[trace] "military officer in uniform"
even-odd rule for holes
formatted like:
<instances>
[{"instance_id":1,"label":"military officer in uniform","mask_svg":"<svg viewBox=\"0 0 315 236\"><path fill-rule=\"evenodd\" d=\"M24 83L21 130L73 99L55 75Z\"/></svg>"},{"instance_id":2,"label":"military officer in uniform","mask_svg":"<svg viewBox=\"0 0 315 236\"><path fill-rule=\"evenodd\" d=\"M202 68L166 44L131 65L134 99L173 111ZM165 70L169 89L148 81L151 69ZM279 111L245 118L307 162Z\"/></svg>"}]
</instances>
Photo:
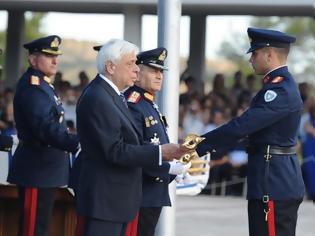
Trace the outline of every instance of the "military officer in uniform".
<instances>
[{"instance_id":1,"label":"military officer in uniform","mask_svg":"<svg viewBox=\"0 0 315 236\"><path fill-rule=\"evenodd\" d=\"M58 49L62 39L56 35L46 37L37 39L29 43L24 44L24 48L29 51L28 60L30 66L20 79L17 85L14 100L14 116L19 140L19 144L13 156L12 162L9 169L8 182L18 185L18 189L20 205L20 220L19 235L35 236L41 236L48 235L48 230L49 220L52 212L54 200L54 193L58 187L66 186L68 182L70 165L69 164L69 155L65 152L75 152L79 147L78 136L68 133L64 116L64 111L59 97L55 92L50 77L56 74L57 68L58 57L62 52Z\"/></svg>"},{"instance_id":2,"label":"military officer in uniform","mask_svg":"<svg viewBox=\"0 0 315 236\"><path fill-rule=\"evenodd\" d=\"M291 43L295 42L296 38L282 32L266 29L248 28L248 35L250 39L250 48L247 53L251 53L250 62L257 75L264 75L262 88L253 99L248 109L240 116L212 131L203 135L206 139L197 146L198 155L202 155L208 152L223 152L227 149L232 147L244 139L248 137L248 196L249 236L294 236L296 227L298 209L304 195L304 186L302 178L300 165L296 153L296 139L303 105L297 86L286 65Z\"/></svg>"},{"instance_id":3,"label":"military officer in uniform","mask_svg":"<svg viewBox=\"0 0 315 236\"><path fill-rule=\"evenodd\" d=\"M161 114L155 101L156 93L161 90L163 79L163 70L168 69L164 66L164 62L167 56L167 50L162 47L151 50L142 52L138 54L136 63L140 67L139 79L134 86L128 89L125 93L126 98L128 102L128 106L133 116L140 131L141 137L144 141L156 145L169 143L169 139L167 133L167 122L165 117ZM168 189L168 184L174 179L176 175L182 173L189 168L189 165L184 165L178 162L163 162L162 166L155 168L143 168L142 175L142 201L139 213L137 232L137 236L153 236L163 206L170 206L171 204Z\"/></svg>"}]
</instances>

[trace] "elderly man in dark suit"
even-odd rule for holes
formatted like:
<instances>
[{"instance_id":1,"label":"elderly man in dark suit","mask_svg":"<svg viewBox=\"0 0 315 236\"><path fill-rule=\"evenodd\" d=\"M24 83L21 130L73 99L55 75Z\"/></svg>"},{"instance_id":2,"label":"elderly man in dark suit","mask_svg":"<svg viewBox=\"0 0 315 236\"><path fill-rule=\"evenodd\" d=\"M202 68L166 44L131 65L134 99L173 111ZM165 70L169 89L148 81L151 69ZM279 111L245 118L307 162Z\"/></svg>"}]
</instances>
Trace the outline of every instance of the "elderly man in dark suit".
<instances>
[{"instance_id":1,"label":"elderly man in dark suit","mask_svg":"<svg viewBox=\"0 0 315 236\"><path fill-rule=\"evenodd\" d=\"M138 78L139 68L136 64L138 49L135 45L123 40L109 40L109 42L99 48L97 59L98 75L87 87L82 94L77 105L77 116L78 132L82 149L82 154L79 158L80 170L73 173L78 173L75 187L78 216L77 235L91 235L95 236L102 235L121 236L125 234L126 226L135 216L140 206L142 191L142 167L152 167L161 165L163 160L171 160L179 157L183 154L176 144L153 145L141 143L140 134L128 108L125 98L121 92L133 85Z\"/></svg>"}]
</instances>

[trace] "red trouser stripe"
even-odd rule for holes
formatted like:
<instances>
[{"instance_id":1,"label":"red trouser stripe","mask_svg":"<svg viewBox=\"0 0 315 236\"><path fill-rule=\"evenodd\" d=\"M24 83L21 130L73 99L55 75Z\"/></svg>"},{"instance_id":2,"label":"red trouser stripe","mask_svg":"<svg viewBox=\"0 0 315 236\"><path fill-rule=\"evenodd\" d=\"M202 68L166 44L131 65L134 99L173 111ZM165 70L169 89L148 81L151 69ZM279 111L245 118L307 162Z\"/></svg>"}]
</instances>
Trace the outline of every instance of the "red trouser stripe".
<instances>
[{"instance_id":1,"label":"red trouser stripe","mask_svg":"<svg viewBox=\"0 0 315 236\"><path fill-rule=\"evenodd\" d=\"M24 215L23 232L23 236L34 236L36 219L37 200L38 190L37 188L25 188L24 203Z\"/></svg>"},{"instance_id":2,"label":"red trouser stripe","mask_svg":"<svg viewBox=\"0 0 315 236\"><path fill-rule=\"evenodd\" d=\"M269 236L273 236L277 235L275 233L275 229L274 212L274 203L273 201L269 201L268 204L269 211L268 216L268 226Z\"/></svg>"},{"instance_id":3,"label":"red trouser stripe","mask_svg":"<svg viewBox=\"0 0 315 236\"><path fill-rule=\"evenodd\" d=\"M127 224L126 235L124 236L137 236L137 227L138 223L139 213L137 213L137 214L134 220L133 220Z\"/></svg>"},{"instance_id":4,"label":"red trouser stripe","mask_svg":"<svg viewBox=\"0 0 315 236\"><path fill-rule=\"evenodd\" d=\"M81 216L77 216L77 222L75 236L83 236L84 234L84 233L85 217Z\"/></svg>"}]
</instances>

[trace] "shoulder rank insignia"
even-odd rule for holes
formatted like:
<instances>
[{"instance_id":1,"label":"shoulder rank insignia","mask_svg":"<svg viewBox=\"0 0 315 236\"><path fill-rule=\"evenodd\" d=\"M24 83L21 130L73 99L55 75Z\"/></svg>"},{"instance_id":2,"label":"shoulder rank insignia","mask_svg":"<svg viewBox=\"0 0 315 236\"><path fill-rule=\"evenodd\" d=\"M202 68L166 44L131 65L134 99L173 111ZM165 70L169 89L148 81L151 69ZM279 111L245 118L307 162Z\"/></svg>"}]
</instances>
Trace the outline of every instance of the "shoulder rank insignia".
<instances>
[{"instance_id":1,"label":"shoulder rank insignia","mask_svg":"<svg viewBox=\"0 0 315 236\"><path fill-rule=\"evenodd\" d=\"M147 92L145 92L144 95L145 98L151 102L153 102L154 98L154 96Z\"/></svg>"},{"instance_id":2,"label":"shoulder rank insignia","mask_svg":"<svg viewBox=\"0 0 315 236\"><path fill-rule=\"evenodd\" d=\"M141 97L140 93L139 93L135 91L134 91L131 93L130 94L127 100L128 102L135 103L135 104L138 103Z\"/></svg>"},{"instance_id":3,"label":"shoulder rank insignia","mask_svg":"<svg viewBox=\"0 0 315 236\"><path fill-rule=\"evenodd\" d=\"M276 84L274 83L279 83L284 80L284 77L278 76L274 78L273 78L271 82L271 83Z\"/></svg>"},{"instance_id":4,"label":"shoulder rank insignia","mask_svg":"<svg viewBox=\"0 0 315 236\"><path fill-rule=\"evenodd\" d=\"M36 86L40 85L40 78L37 76L32 75L30 78L30 84L34 85L38 85Z\"/></svg>"}]
</instances>

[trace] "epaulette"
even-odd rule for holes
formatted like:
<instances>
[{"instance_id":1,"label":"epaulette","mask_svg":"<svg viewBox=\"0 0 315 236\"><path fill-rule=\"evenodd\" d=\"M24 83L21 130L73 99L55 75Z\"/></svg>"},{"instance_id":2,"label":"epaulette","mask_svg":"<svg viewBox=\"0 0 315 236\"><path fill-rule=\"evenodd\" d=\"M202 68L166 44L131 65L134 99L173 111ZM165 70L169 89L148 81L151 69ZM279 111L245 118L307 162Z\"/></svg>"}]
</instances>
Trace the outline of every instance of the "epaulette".
<instances>
[{"instance_id":1,"label":"epaulette","mask_svg":"<svg viewBox=\"0 0 315 236\"><path fill-rule=\"evenodd\" d=\"M141 97L140 93L139 93L135 91L133 91L128 97L127 101L135 104L138 103Z\"/></svg>"},{"instance_id":2,"label":"epaulette","mask_svg":"<svg viewBox=\"0 0 315 236\"><path fill-rule=\"evenodd\" d=\"M274 78L273 78L271 82L272 83L274 84L279 83L284 80L284 77L278 76Z\"/></svg>"},{"instance_id":3,"label":"epaulette","mask_svg":"<svg viewBox=\"0 0 315 236\"><path fill-rule=\"evenodd\" d=\"M51 84L52 83L51 79L47 76L44 76L43 79L49 84Z\"/></svg>"},{"instance_id":4,"label":"epaulette","mask_svg":"<svg viewBox=\"0 0 315 236\"><path fill-rule=\"evenodd\" d=\"M145 92L144 95L145 98L151 102L153 102L154 98L154 96L147 92Z\"/></svg>"},{"instance_id":5,"label":"epaulette","mask_svg":"<svg viewBox=\"0 0 315 236\"><path fill-rule=\"evenodd\" d=\"M32 75L30 78L30 83L31 85L35 85L39 86L40 84L40 78L38 76Z\"/></svg>"}]
</instances>

